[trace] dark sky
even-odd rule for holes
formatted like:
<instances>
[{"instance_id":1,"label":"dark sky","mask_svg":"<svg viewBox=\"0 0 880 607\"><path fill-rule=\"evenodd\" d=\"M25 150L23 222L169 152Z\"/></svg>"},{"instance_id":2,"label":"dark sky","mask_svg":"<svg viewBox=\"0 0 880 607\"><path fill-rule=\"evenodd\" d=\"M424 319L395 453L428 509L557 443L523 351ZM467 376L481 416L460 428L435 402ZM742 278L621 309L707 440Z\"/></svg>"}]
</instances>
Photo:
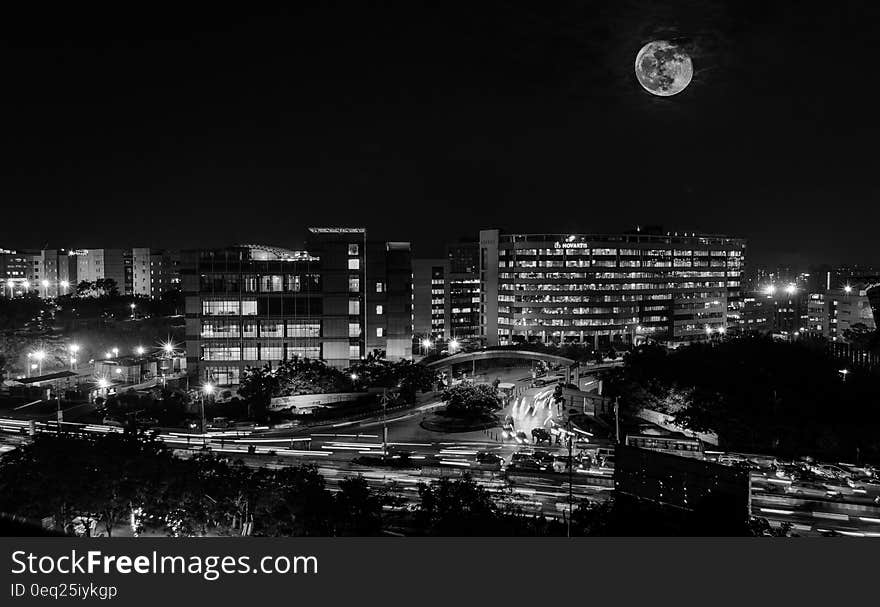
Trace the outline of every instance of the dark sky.
<instances>
[{"instance_id":1,"label":"dark sky","mask_svg":"<svg viewBox=\"0 0 880 607\"><path fill-rule=\"evenodd\" d=\"M660 223L667 229L727 233L749 237L753 260L880 262L877 163L880 12L875 3L707 0L657 3L614 0L608 2L296 3L284 12L248 15L246 2L230 13L130 2L119 13L77 6L58 13L45 6L4 14L0 28L2 142L0 246L202 246L257 241L295 246L308 225L366 225L374 236L413 241L417 255L436 254L441 243L489 226L518 231L613 231ZM694 82L673 98L655 98L640 89L632 69L640 45L654 38L678 40L691 52L695 67Z\"/></svg>"}]
</instances>

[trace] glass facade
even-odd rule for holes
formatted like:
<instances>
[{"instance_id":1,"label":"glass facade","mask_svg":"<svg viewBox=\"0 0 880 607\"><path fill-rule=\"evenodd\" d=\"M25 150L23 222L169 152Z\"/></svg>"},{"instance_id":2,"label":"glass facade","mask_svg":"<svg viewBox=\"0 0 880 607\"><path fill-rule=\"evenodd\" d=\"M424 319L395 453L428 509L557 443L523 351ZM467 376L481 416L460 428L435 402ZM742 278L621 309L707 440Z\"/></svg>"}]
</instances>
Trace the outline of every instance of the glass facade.
<instances>
[{"instance_id":1,"label":"glass facade","mask_svg":"<svg viewBox=\"0 0 880 607\"><path fill-rule=\"evenodd\" d=\"M739 290L744 258L744 241L728 237L652 235L517 235L499 234L496 239L485 238L489 246L481 245L481 295L490 300L479 302L481 331L489 339L493 328L497 329L497 344L508 344L524 342L598 343L599 339L632 342L644 337L678 342L704 338L712 332L726 329L728 312L739 308ZM487 271L488 267L497 268L497 273Z\"/></svg>"}]
</instances>

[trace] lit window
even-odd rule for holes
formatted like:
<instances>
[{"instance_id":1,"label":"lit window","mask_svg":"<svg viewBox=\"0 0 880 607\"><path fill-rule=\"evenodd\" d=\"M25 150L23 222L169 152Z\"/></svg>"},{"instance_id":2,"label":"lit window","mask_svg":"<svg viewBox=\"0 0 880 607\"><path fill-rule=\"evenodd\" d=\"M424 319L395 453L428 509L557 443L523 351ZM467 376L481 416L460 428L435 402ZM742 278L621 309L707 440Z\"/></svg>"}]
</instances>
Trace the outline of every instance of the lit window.
<instances>
[{"instance_id":1,"label":"lit window","mask_svg":"<svg viewBox=\"0 0 880 607\"><path fill-rule=\"evenodd\" d=\"M350 345L349 350L349 359L360 359L360 345Z\"/></svg>"},{"instance_id":2,"label":"lit window","mask_svg":"<svg viewBox=\"0 0 880 607\"><path fill-rule=\"evenodd\" d=\"M349 323L349 337L359 337L361 334L361 328L359 323Z\"/></svg>"},{"instance_id":3,"label":"lit window","mask_svg":"<svg viewBox=\"0 0 880 607\"><path fill-rule=\"evenodd\" d=\"M376 315L383 315L384 311L383 306L381 305L377 305L376 308Z\"/></svg>"},{"instance_id":4,"label":"lit window","mask_svg":"<svg viewBox=\"0 0 880 607\"><path fill-rule=\"evenodd\" d=\"M348 247L348 254L352 256L355 256L359 254L359 245L357 244L349 244Z\"/></svg>"},{"instance_id":5,"label":"lit window","mask_svg":"<svg viewBox=\"0 0 880 607\"><path fill-rule=\"evenodd\" d=\"M349 277L349 291L356 293L360 291L360 282L359 278L353 277Z\"/></svg>"},{"instance_id":6,"label":"lit window","mask_svg":"<svg viewBox=\"0 0 880 607\"><path fill-rule=\"evenodd\" d=\"M384 335L384 328L380 327L376 328L376 336L379 337L383 337Z\"/></svg>"},{"instance_id":7,"label":"lit window","mask_svg":"<svg viewBox=\"0 0 880 607\"><path fill-rule=\"evenodd\" d=\"M383 293L385 289L384 288L384 283L382 282L376 282L376 292L379 293Z\"/></svg>"},{"instance_id":8,"label":"lit window","mask_svg":"<svg viewBox=\"0 0 880 607\"><path fill-rule=\"evenodd\" d=\"M352 258L348 260L348 269L351 270L359 270L360 268L359 259L355 258Z\"/></svg>"},{"instance_id":9,"label":"lit window","mask_svg":"<svg viewBox=\"0 0 880 607\"><path fill-rule=\"evenodd\" d=\"M359 300L353 299L349 301L348 311L349 315L357 315L360 313L359 304Z\"/></svg>"}]
</instances>

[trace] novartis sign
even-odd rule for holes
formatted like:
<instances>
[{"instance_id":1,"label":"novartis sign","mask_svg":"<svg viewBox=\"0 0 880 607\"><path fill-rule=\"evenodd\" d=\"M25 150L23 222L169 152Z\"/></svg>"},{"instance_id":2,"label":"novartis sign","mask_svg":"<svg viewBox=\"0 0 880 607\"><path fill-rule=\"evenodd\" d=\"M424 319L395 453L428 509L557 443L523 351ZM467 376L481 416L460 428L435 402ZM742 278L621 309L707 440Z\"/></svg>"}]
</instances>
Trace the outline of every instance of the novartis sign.
<instances>
[{"instance_id":1,"label":"novartis sign","mask_svg":"<svg viewBox=\"0 0 880 607\"><path fill-rule=\"evenodd\" d=\"M557 249L589 249L590 247L589 243L585 242L556 242L554 246Z\"/></svg>"}]
</instances>

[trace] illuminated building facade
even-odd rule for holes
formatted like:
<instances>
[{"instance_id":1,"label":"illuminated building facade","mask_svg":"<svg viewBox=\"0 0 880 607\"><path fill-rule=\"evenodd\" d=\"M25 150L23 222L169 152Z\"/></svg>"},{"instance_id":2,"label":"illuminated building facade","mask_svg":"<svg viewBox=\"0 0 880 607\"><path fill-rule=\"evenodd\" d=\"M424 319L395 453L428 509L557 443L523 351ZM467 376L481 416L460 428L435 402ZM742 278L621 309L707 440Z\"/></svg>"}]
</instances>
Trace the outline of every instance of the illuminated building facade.
<instances>
[{"instance_id":1,"label":"illuminated building facade","mask_svg":"<svg viewBox=\"0 0 880 607\"><path fill-rule=\"evenodd\" d=\"M186 307L186 340L188 368L196 370L201 380L229 386L239 383L242 372L248 366L275 365L294 356L322 359L336 368L344 368L376 349L384 351L390 360L410 359L412 354L412 269L409 243L368 241L363 228L311 228L306 250L293 250L260 245L241 245L222 249L184 251L181 271Z\"/></svg>"},{"instance_id":2,"label":"illuminated building facade","mask_svg":"<svg viewBox=\"0 0 880 607\"><path fill-rule=\"evenodd\" d=\"M715 235L631 232L622 234L510 234L495 230L480 231L480 332L487 345L503 345L527 342L558 343L586 343L594 347L617 342L633 343L647 338L673 344L705 339L728 330L728 311L741 308L740 285L745 252L745 240Z\"/></svg>"}]
</instances>

